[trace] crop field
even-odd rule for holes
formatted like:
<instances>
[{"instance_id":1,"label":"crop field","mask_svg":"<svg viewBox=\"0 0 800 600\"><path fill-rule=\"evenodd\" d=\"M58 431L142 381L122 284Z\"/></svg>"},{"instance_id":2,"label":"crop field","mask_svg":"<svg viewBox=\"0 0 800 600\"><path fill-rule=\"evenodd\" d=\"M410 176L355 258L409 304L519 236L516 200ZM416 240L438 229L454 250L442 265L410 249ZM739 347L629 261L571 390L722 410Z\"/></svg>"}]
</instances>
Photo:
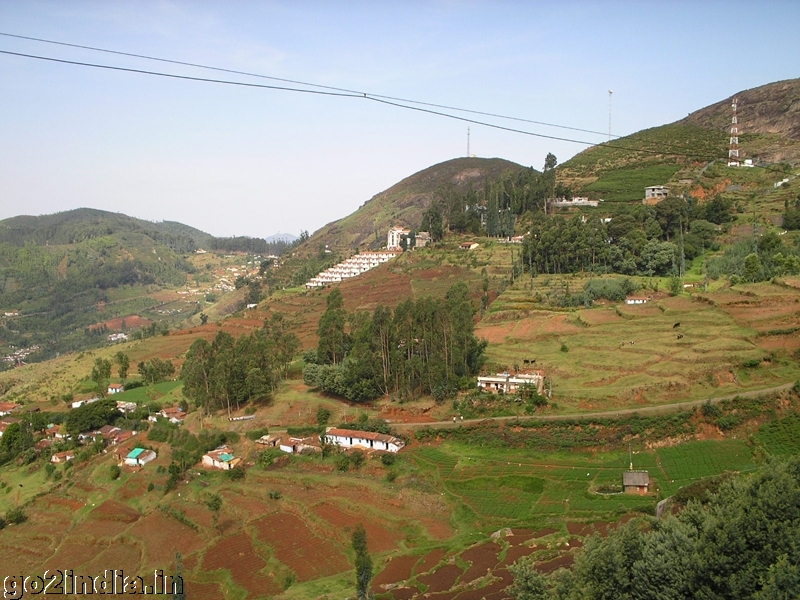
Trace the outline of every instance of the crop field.
<instances>
[{"instance_id":1,"label":"crop field","mask_svg":"<svg viewBox=\"0 0 800 600\"><path fill-rule=\"evenodd\" d=\"M800 415L796 414L792 414L782 419L766 423L760 427L759 431L754 435L755 441L771 454L781 456L795 455L800 454Z\"/></svg>"},{"instance_id":2,"label":"crop field","mask_svg":"<svg viewBox=\"0 0 800 600\"><path fill-rule=\"evenodd\" d=\"M662 489L669 495L681 487L697 480L729 471L743 472L755 469L751 448L744 441L731 439L718 441L702 441L688 442L677 446L658 449L658 455L661 467L666 477L662 482Z\"/></svg>"},{"instance_id":3,"label":"crop field","mask_svg":"<svg viewBox=\"0 0 800 600\"><path fill-rule=\"evenodd\" d=\"M649 291L654 300L644 305L601 303L592 308L547 310L536 299L568 289L581 290L586 279L568 277L560 278L540 276L532 281L521 281L504 292L476 328L476 334L491 342L486 352L490 364L510 371L524 366L524 360L536 361L532 368L542 370L551 378L554 401L564 409L596 409L678 402L732 394L751 389L768 388L800 379L798 364L787 353L744 373L741 366L747 361L763 358L774 349L773 338L785 340L787 352L800 345L800 335L787 333L800 325L800 289L768 284L747 287L744 291L728 290L675 297ZM768 336L767 323L777 323L785 329ZM746 301L747 310L740 310Z\"/></svg>"}]
</instances>

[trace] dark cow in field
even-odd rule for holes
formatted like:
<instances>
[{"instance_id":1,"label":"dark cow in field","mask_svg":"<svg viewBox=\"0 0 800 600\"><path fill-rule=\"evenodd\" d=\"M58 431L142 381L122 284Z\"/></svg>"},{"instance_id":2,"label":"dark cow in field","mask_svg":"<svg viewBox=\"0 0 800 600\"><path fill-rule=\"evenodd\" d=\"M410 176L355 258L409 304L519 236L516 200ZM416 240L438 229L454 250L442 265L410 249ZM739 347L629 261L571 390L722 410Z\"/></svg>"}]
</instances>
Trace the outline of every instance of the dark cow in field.
<instances>
[{"instance_id":1,"label":"dark cow in field","mask_svg":"<svg viewBox=\"0 0 800 600\"><path fill-rule=\"evenodd\" d=\"M673 325L673 329L679 328L681 324L682 323L678 322Z\"/></svg>"},{"instance_id":2,"label":"dark cow in field","mask_svg":"<svg viewBox=\"0 0 800 600\"><path fill-rule=\"evenodd\" d=\"M678 340L682 339L684 337L683 334L678 334L677 337Z\"/></svg>"}]
</instances>

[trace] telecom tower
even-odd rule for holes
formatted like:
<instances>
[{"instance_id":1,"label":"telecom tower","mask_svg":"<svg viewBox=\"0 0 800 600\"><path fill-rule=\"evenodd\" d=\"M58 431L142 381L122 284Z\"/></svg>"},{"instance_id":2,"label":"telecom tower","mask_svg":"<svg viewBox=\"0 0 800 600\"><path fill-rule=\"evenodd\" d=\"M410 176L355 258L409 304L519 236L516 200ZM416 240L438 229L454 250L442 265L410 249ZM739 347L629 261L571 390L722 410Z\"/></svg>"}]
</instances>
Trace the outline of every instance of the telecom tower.
<instances>
[{"instance_id":1,"label":"telecom tower","mask_svg":"<svg viewBox=\"0 0 800 600\"><path fill-rule=\"evenodd\" d=\"M735 96L732 101L732 118L730 132L730 144L728 166L731 167L740 167L738 135L739 134L737 110L737 99Z\"/></svg>"}]
</instances>

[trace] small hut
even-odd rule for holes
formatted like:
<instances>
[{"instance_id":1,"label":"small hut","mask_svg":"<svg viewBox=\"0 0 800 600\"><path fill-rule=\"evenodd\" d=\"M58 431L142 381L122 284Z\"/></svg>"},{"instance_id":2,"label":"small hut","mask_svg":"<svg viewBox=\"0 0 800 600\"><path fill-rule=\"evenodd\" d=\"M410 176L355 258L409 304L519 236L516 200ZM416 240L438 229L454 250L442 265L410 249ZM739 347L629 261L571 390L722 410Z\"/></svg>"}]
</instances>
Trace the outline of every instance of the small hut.
<instances>
[{"instance_id":1,"label":"small hut","mask_svg":"<svg viewBox=\"0 0 800 600\"><path fill-rule=\"evenodd\" d=\"M623 484L624 492L633 494L644 495L648 493L649 489L649 475L648 471L636 470L631 470L623 473Z\"/></svg>"}]
</instances>

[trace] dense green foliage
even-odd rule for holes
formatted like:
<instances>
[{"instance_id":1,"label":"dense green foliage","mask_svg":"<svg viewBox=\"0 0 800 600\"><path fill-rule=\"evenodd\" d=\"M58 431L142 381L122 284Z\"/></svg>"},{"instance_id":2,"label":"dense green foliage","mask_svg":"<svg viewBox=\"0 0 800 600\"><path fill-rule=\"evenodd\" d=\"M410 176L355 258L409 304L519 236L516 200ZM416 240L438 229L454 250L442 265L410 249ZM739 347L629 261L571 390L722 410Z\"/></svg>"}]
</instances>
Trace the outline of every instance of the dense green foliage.
<instances>
[{"instance_id":1,"label":"dense green foliage","mask_svg":"<svg viewBox=\"0 0 800 600\"><path fill-rule=\"evenodd\" d=\"M295 334L291 332L280 314L276 313L261 329L252 334L235 339L227 332L219 332L211 345L203 338L196 339L189 350L181 371L181 378L184 382L184 394L198 406L208 411L226 407L229 414L234 408L238 410L243 403L269 400L299 347L299 342Z\"/></svg>"},{"instance_id":2,"label":"dense green foliage","mask_svg":"<svg viewBox=\"0 0 800 600\"><path fill-rule=\"evenodd\" d=\"M473 316L475 311L466 284L460 283L451 288L443 301L427 297L415 301L408 299L393 310L379 305L373 314L363 313L347 314L343 307L338 289L333 291L328 299L328 307L320 320L320 337L317 359L320 364L307 364L304 370L304 382L325 392L359 402L371 400L381 395L397 393L403 398L414 397L421 393L432 393L437 400L442 400L466 384L468 378L480 370L486 343L475 338ZM349 334L345 330L345 325L349 320Z\"/></svg>"},{"instance_id":3,"label":"dense green foliage","mask_svg":"<svg viewBox=\"0 0 800 600\"><path fill-rule=\"evenodd\" d=\"M368 553L366 532L364 526L359 523L352 532L352 546L356 556L355 564L356 570L356 588L358 600L366 600L372 596L369 585L373 575L373 567L371 558Z\"/></svg>"},{"instance_id":4,"label":"dense green foliage","mask_svg":"<svg viewBox=\"0 0 800 600\"><path fill-rule=\"evenodd\" d=\"M512 570L516 578L513 590L517 599L544 598L567 599L691 599L794 599L800 586L800 457L795 457L785 461L772 460L754 475L726 479L707 504L691 501L679 515L651 521L646 529L634 521L604 539L597 536L589 539L571 571L561 571L551 578L546 586L541 578L529 575L529 570L522 564Z\"/></svg>"},{"instance_id":5,"label":"dense green foliage","mask_svg":"<svg viewBox=\"0 0 800 600\"><path fill-rule=\"evenodd\" d=\"M734 283L738 281L754 282L766 280L776 276L800 274L800 245L788 246L775 232L769 232L754 240L743 240L728 248L722 256L712 258L708 262L708 272L710 277L715 278L725 275L731 276Z\"/></svg>"},{"instance_id":6,"label":"dense green foliage","mask_svg":"<svg viewBox=\"0 0 800 600\"><path fill-rule=\"evenodd\" d=\"M112 398L105 398L105 399L90 403L87 403L69 412L65 421L65 425L67 430L72 436L87 431L95 430L113 421L121 415L116 406L116 401Z\"/></svg>"}]
</instances>

